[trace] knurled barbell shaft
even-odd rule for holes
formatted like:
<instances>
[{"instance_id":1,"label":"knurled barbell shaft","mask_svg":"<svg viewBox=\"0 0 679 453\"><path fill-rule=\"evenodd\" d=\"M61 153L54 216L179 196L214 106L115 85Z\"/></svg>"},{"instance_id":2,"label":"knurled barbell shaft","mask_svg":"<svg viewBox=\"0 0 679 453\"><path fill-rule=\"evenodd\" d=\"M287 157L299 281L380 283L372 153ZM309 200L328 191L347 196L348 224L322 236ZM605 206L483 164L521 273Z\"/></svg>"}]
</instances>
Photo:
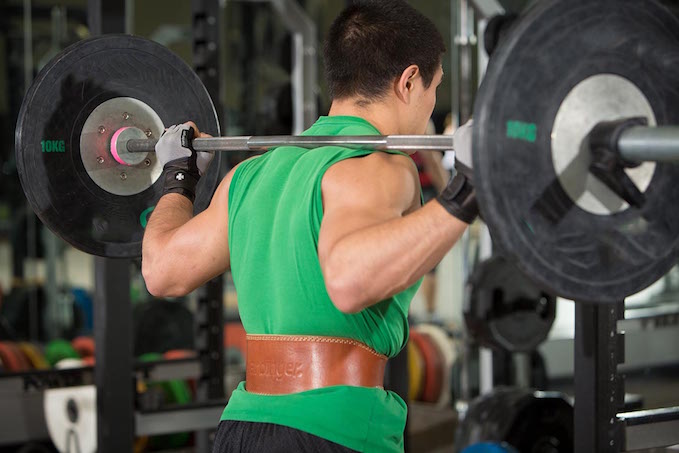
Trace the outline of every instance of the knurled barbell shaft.
<instances>
[{"instance_id":1,"label":"knurled barbell shaft","mask_svg":"<svg viewBox=\"0 0 679 453\"><path fill-rule=\"evenodd\" d=\"M624 159L634 162L652 161L661 162L675 162L679 161L679 126L666 126L656 127L634 126L624 131L618 141L618 148L621 155Z\"/></svg>"},{"instance_id":2,"label":"knurled barbell shaft","mask_svg":"<svg viewBox=\"0 0 679 453\"><path fill-rule=\"evenodd\" d=\"M314 148L324 146L337 146L385 150L418 151L442 151L454 149L452 135L390 135L388 136L243 136L200 138L194 140L193 144L195 151L209 151L230 152L239 151L266 151L272 148L283 146L293 146L307 148ZM630 161L640 162L644 161L673 162L679 161L679 126L646 127L636 126L624 131L617 143L622 157ZM154 152L157 141L153 139L128 140L126 149L130 152Z\"/></svg>"},{"instance_id":3,"label":"knurled barbell shaft","mask_svg":"<svg viewBox=\"0 0 679 453\"><path fill-rule=\"evenodd\" d=\"M306 148L315 148L325 146L336 146L362 148L378 150L423 151L444 151L453 149L453 135L390 135L388 136L246 136L199 138L193 140L193 146L196 151L266 151L272 148L284 146L292 146ZM129 140L126 145L128 152L154 152L157 141L153 139L142 139L140 140Z\"/></svg>"}]
</instances>

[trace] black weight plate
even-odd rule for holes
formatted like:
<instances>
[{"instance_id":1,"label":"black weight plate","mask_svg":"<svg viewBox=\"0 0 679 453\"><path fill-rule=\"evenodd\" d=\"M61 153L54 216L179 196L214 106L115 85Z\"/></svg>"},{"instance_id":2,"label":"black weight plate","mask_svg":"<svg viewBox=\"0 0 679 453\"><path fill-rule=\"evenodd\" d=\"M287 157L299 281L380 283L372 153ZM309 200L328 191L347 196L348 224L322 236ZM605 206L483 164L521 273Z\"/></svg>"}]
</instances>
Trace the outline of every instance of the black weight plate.
<instances>
[{"instance_id":1,"label":"black weight plate","mask_svg":"<svg viewBox=\"0 0 679 453\"><path fill-rule=\"evenodd\" d=\"M470 276L467 283L470 295L463 309L465 324L470 336L486 347L492 347L514 352L527 352L533 350L546 339L553 324L556 313L556 298L538 287L513 264L501 256L496 255L478 264Z\"/></svg>"},{"instance_id":2,"label":"black weight plate","mask_svg":"<svg viewBox=\"0 0 679 453\"><path fill-rule=\"evenodd\" d=\"M141 243L147 216L161 196L162 177L134 195L116 195L96 185L85 169L80 148L80 135L86 120L96 107L114 98L134 98L148 105L166 126L192 120L204 131L212 135L219 135L219 124L212 101L199 78L183 60L163 46L145 39L124 35L108 35L78 42L66 49L43 68L25 96L19 115L15 135L18 173L29 203L43 223L59 236L77 248L88 253L108 257L136 257L141 255ZM219 152L214 161L199 183L194 208L196 214L207 207L219 177ZM42 141L54 144L45 150Z\"/></svg>"},{"instance_id":3,"label":"black weight plate","mask_svg":"<svg viewBox=\"0 0 679 453\"><path fill-rule=\"evenodd\" d=\"M569 453L573 451L574 428L573 423L573 406L558 392L535 392L529 389L506 387L497 387L490 393L479 397L471 402L464 418L456 429L454 451L459 452L468 446L484 442L505 442L521 452L542 452Z\"/></svg>"},{"instance_id":4,"label":"black weight plate","mask_svg":"<svg viewBox=\"0 0 679 453\"><path fill-rule=\"evenodd\" d=\"M665 8L653 1L621 0L584 0L562 1L549 0L539 2L520 19L495 51L475 104L474 167L479 204L496 245L542 286L561 296L580 301L606 302L620 300L644 288L665 274L677 262L679 230L679 165L657 164L645 194L647 200L642 209L629 208L607 215L592 214L575 204L561 185L552 162L551 135L556 115L565 97L582 81L600 74L613 74L622 77L638 88L650 105L659 125L679 124L679 89L676 66L679 56L679 21Z\"/></svg>"},{"instance_id":5,"label":"black weight plate","mask_svg":"<svg viewBox=\"0 0 679 453\"><path fill-rule=\"evenodd\" d=\"M166 351L176 349L194 349L194 318L192 313L181 301L169 302L165 300L153 299L146 303L135 306L133 315L134 323L134 352L135 356L157 351Z\"/></svg>"}]
</instances>

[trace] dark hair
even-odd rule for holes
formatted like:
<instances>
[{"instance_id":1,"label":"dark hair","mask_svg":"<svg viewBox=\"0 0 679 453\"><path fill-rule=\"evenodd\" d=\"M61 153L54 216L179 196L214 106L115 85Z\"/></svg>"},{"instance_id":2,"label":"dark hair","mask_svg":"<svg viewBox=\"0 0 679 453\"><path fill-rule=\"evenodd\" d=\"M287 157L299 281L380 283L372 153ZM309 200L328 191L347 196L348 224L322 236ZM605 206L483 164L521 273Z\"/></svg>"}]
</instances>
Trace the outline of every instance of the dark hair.
<instances>
[{"instance_id":1,"label":"dark hair","mask_svg":"<svg viewBox=\"0 0 679 453\"><path fill-rule=\"evenodd\" d=\"M333 99L339 99L356 96L362 97L367 101L377 100L385 94L390 84L410 65L414 64L419 67L426 89L431 85L435 73L441 62L441 56L446 49L443 39L433 23L426 17L403 0L365 0L357 1L343 10L333 23L326 38L324 49L325 68L330 94Z\"/></svg>"}]
</instances>

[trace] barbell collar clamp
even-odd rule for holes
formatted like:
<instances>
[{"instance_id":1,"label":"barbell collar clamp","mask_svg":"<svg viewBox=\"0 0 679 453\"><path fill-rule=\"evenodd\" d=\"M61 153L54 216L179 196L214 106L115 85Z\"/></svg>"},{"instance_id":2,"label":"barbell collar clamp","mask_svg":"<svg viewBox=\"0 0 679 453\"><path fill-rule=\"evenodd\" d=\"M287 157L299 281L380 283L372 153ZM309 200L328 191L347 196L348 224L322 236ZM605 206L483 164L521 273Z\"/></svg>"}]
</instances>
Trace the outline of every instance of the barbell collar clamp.
<instances>
[{"instance_id":1,"label":"barbell collar clamp","mask_svg":"<svg viewBox=\"0 0 679 453\"><path fill-rule=\"evenodd\" d=\"M592 154L592 164L595 164L597 160L597 155L601 156L604 149L609 156L609 160L613 161L616 166L627 168L633 168L640 165L640 161L626 159L621 155L619 147L622 134L630 128L640 126L648 126L648 119L644 117L632 117L630 118L624 118L611 121L604 121L599 123L592 129L588 135L588 143L590 151Z\"/></svg>"},{"instance_id":2,"label":"barbell collar clamp","mask_svg":"<svg viewBox=\"0 0 679 453\"><path fill-rule=\"evenodd\" d=\"M645 197L624 169L637 167L641 163L626 160L619 154L619 143L621 134L631 127L646 126L649 121L644 117L633 117L610 121L605 121L596 125L588 135L588 139L591 156L589 171L617 195L630 205L639 208L643 207Z\"/></svg>"}]
</instances>

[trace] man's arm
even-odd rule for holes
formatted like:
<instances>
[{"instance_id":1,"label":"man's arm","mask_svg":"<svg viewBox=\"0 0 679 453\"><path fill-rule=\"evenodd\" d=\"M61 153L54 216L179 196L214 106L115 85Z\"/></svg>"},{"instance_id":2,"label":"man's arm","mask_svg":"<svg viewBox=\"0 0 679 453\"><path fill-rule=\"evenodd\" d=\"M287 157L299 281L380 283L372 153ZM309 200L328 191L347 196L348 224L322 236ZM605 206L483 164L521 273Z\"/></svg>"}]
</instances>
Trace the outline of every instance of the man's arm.
<instances>
[{"instance_id":1,"label":"man's arm","mask_svg":"<svg viewBox=\"0 0 679 453\"><path fill-rule=\"evenodd\" d=\"M220 183L207 209L193 217L193 205L189 199L180 194L170 193L161 197L148 222L142 244L142 272L149 292L158 297L175 297L187 294L229 269L228 228L228 192L234 168Z\"/></svg>"},{"instance_id":2,"label":"man's arm","mask_svg":"<svg viewBox=\"0 0 679 453\"><path fill-rule=\"evenodd\" d=\"M146 228L142 245L142 272L149 292L156 296L178 296L185 295L228 269L230 261L228 246L228 192L234 169L223 179L216 191L208 208L193 218L193 203L198 182L207 169L213 157L213 153L195 151L191 145L193 136L204 137L210 136L200 132L193 122L168 127L156 145L156 156L163 165L164 193L153 212Z\"/></svg>"},{"instance_id":3,"label":"man's arm","mask_svg":"<svg viewBox=\"0 0 679 453\"><path fill-rule=\"evenodd\" d=\"M409 158L404 156L375 153L362 158L345 160L333 166L326 172L322 182L324 213L319 239L318 254L328 293L339 310L349 313L358 312L409 287L437 264L460 237L468 225L454 217L435 200L418 209L419 197L416 171Z\"/></svg>"}]
</instances>

